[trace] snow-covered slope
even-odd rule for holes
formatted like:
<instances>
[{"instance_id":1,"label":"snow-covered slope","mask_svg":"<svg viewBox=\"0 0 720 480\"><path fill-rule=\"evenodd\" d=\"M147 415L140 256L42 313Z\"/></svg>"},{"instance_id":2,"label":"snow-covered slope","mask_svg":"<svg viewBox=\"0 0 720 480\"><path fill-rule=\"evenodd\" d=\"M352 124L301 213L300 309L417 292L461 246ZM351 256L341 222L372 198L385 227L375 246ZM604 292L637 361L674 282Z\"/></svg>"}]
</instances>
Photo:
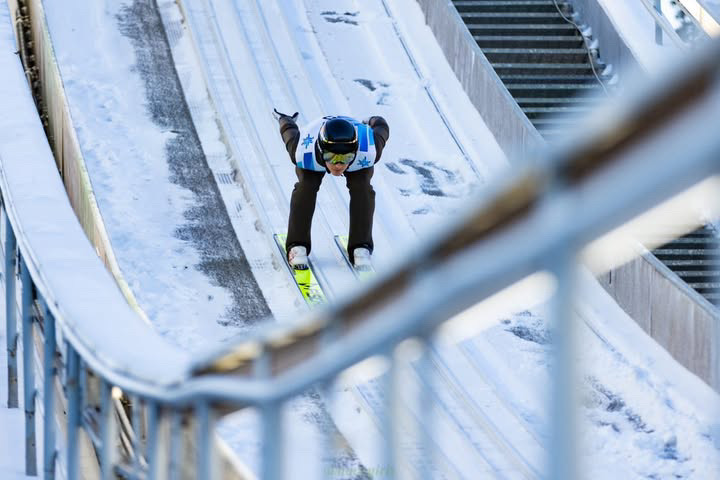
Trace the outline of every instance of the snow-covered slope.
<instances>
[{"instance_id":1,"label":"snow-covered slope","mask_svg":"<svg viewBox=\"0 0 720 480\"><path fill-rule=\"evenodd\" d=\"M326 114L383 115L390 123L391 137L373 178L377 193L375 264L388 269L399 250L405 252L462 205L466 198L507 166L500 149L458 84L417 7L412 0L188 0L181 2L159 0L158 4L179 79L202 151L208 175L214 176L232 237L236 239L270 311L279 322L293 320L306 308L285 270L271 235L286 228L290 192L296 178L271 114L273 107L286 112L300 111L300 123ZM201 268L204 248L181 234L201 197L178 181L172 166L178 153L167 146L181 134L157 116L168 85L151 81L152 49L143 49L131 22L153 5L149 0L103 4L86 0L70 5L50 2L48 15L60 65L98 199L123 271L155 326L171 341L190 349L202 349L248 329L249 324L228 314L236 302L231 289ZM592 278L584 278L577 311L583 326L584 377L585 463L592 478L667 478L709 478L717 465L717 427L706 405L719 403L716 395L666 357L607 298ZM455 343L436 345L433 367L443 382L437 390L441 461L435 464L436 478L477 478L480 472L492 477L533 478L543 471L547 364L546 307L518 304L506 317L477 319L493 326ZM373 433L381 376L347 383L334 402L312 392L288 406L291 439L311 438L292 451L286 469L309 479L323 470L323 464L309 460L322 450L322 432L341 432L350 443L338 467L345 477L362 478L385 475ZM356 284L331 236L347 232L348 195L341 179L327 177L321 189L313 230L313 260L330 297L341 295ZM222 425L222 432L245 462L257 471L257 425L247 412ZM401 454L408 460L402 468L414 476L419 446L408 436ZM420 415L410 404L407 413Z\"/></svg>"}]
</instances>

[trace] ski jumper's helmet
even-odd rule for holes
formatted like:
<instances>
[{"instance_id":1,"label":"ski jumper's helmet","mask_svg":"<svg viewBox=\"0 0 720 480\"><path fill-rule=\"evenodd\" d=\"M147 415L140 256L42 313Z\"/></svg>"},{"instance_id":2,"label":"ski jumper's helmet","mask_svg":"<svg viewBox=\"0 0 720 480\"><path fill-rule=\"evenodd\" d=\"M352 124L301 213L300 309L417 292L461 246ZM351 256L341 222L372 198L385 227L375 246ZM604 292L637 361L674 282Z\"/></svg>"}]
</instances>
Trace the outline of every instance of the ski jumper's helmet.
<instances>
[{"instance_id":1,"label":"ski jumper's helmet","mask_svg":"<svg viewBox=\"0 0 720 480\"><path fill-rule=\"evenodd\" d=\"M354 125L347 120L340 118L333 118L326 121L321 128L319 134L319 148L324 153L329 152L339 154L355 153L358 148L358 140L356 131Z\"/></svg>"}]
</instances>

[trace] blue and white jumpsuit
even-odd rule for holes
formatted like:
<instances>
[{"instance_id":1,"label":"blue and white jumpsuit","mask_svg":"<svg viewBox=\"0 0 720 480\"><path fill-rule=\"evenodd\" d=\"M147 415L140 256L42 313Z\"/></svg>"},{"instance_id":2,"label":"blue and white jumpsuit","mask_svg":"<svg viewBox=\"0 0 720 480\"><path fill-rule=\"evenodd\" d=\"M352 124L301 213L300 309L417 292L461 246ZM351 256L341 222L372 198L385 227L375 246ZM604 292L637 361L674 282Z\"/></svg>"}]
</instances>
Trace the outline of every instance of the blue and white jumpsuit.
<instances>
[{"instance_id":1,"label":"blue and white jumpsuit","mask_svg":"<svg viewBox=\"0 0 720 480\"><path fill-rule=\"evenodd\" d=\"M318 146L317 137L324 122L333 117L327 117L316 120L300 129L291 117L283 115L279 118L280 131L291 159L295 165L298 181L294 187L291 198L286 247L288 251L294 246L302 245L306 247L309 254L311 247L311 227L318 191L324 177L328 171ZM374 116L364 123L349 117L341 117L354 124L358 137L358 153L344 173L350 196L350 223L348 243L348 251L353 262L352 254L355 248L364 247L373 250L372 228L375 203L375 192L370 182L374 172L374 164L378 161L389 135L389 127L382 117Z\"/></svg>"}]
</instances>

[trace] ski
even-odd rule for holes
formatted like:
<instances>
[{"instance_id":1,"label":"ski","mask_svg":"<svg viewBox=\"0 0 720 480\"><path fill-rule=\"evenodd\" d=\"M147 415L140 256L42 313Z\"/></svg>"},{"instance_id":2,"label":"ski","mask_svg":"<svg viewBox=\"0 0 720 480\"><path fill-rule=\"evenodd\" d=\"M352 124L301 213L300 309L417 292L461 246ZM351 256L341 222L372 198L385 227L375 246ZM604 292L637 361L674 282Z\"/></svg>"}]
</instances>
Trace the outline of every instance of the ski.
<instances>
[{"instance_id":1,"label":"ski","mask_svg":"<svg viewBox=\"0 0 720 480\"><path fill-rule=\"evenodd\" d=\"M348 239L348 235L335 235L334 238L336 244L342 253L345 260L348 265L352 270L356 277L361 280L364 280L369 278L375 274L375 271L373 267L369 267L368 269L358 269L351 263L347 249Z\"/></svg>"},{"instance_id":2,"label":"ski","mask_svg":"<svg viewBox=\"0 0 720 480\"><path fill-rule=\"evenodd\" d=\"M287 266L297 285L303 297L307 303L311 307L327 303L325 295L314 273L310 264L307 269L296 269L291 266L287 260L287 256L285 247L286 239L286 234L273 234L276 244L280 250Z\"/></svg>"}]
</instances>

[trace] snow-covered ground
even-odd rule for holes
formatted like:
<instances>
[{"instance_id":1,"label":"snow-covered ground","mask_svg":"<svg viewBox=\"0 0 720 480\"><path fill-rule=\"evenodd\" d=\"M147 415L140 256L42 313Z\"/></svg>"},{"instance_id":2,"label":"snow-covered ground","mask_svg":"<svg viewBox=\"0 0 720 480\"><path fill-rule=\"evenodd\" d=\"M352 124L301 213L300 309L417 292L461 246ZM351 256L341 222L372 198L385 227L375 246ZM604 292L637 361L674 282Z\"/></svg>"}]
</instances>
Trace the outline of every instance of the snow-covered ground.
<instances>
[{"instance_id":1,"label":"snow-covered ground","mask_svg":"<svg viewBox=\"0 0 720 480\"><path fill-rule=\"evenodd\" d=\"M153 80L167 74L153 56L168 54L131 22L152 17L149 0L102 2L80 0L46 3L48 20L76 128L102 214L123 273L155 328L182 349L205 350L249 329L257 318L238 318L233 285L204 267L212 238L205 242L184 234L196 221L197 208L207 201L192 185L179 181L178 159L204 168L199 177L216 179L216 197L222 199L229 232L233 232L243 257L276 321L291 321L306 309L272 242L272 233L284 230L294 174L271 114L273 106L288 113L299 110L301 123L326 114L344 114L362 118L379 113L388 119L392 136L373 177L377 195L375 264L380 270L392 264L398 248L407 251L507 166L500 149L461 89L413 0L184 0L184 16L174 0L157 1L193 126L174 124L182 110L163 111L168 94L178 86ZM617 308L592 278L583 277L575 314L581 325L583 463L589 478L711 478L718 469L720 434L713 405L720 404L716 394L670 359ZM504 317L467 318L483 325L471 335L435 345L434 370L445 384L437 392L439 424L443 432L436 478L533 477L542 470L546 437L544 410L548 377L547 305L518 304ZM380 377L355 378L329 397L312 392L288 405L289 434L294 446L286 469L313 479L325 466L307 460L322 455L321 432L341 434L351 443L332 459L332 474L340 478L383 478L385 472L376 442ZM313 260L331 298L341 295L355 283L331 237L347 232L347 194L342 180L327 177L321 190L313 231ZM246 412L222 424L221 433L245 462L257 471L257 420ZM409 436L402 450L408 472L414 472L419 446ZM173 148L174 143L188 140L190 154ZM192 145L193 129L202 151Z\"/></svg>"}]
</instances>

